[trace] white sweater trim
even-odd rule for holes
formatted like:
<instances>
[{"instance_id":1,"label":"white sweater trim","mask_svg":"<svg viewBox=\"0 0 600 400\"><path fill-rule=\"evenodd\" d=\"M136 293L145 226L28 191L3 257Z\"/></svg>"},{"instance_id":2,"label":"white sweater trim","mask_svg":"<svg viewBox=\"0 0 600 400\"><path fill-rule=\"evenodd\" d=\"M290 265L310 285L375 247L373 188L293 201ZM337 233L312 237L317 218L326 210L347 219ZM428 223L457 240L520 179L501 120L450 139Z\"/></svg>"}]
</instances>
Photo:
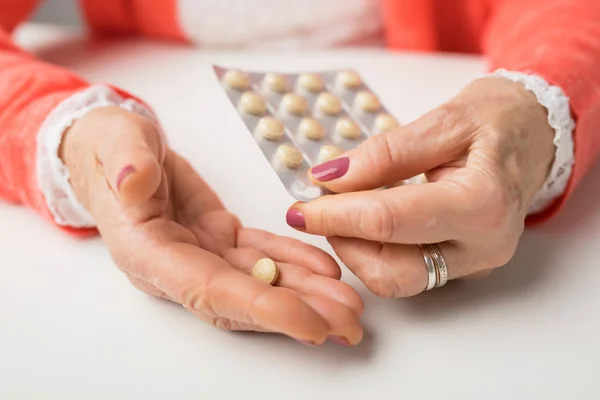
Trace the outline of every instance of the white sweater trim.
<instances>
[{"instance_id":1,"label":"white sweater trim","mask_svg":"<svg viewBox=\"0 0 600 400\"><path fill-rule=\"evenodd\" d=\"M548 113L548 123L554 130L555 157L548 176L543 185L536 195L529 210L530 215L544 211L555 200L564 193L569 181L574 163L574 147L573 132L575 128L575 122L572 117L568 98L560 87L551 85L542 78L536 75L499 69L486 76L501 77L521 84L528 90L534 94L541 105L545 107Z\"/></svg>"}]
</instances>

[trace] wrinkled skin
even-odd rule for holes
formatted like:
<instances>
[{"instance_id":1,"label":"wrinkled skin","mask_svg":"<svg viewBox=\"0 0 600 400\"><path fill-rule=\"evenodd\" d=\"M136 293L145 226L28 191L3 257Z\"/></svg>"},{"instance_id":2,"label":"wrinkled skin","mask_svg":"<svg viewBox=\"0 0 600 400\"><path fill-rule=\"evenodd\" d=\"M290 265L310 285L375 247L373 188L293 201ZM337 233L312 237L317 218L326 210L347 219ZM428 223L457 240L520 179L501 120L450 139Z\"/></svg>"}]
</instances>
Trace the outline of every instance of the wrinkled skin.
<instances>
[{"instance_id":1,"label":"wrinkled skin","mask_svg":"<svg viewBox=\"0 0 600 400\"><path fill-rule=\"evenodd\" d=\"M361 341L363 333L359 318L363 310L362 300L350 286L339 281L340 269L334 260L324 251L290 238L281 237L262 231L243 227L237 218L225 209L213 191L183 158L167 147L158 127L149 119L119 108L106 107L93 110L75 123L65 135L59 154L70 172L72 185L78 198L91 213L115 263L136 287L150 294L181 304L199 318L226 330L250 330L282 333L305 343L320 344L329 339L339 344L354 345ZM280 275L276 286L269 286L250 276L255 261L267 256L278 263Z\"/></svg>"},{"instance_id":2,"label":"wrinkled skin","mask_svg":"<svg viewBox=\"0 0 600 400\"><path fill-rule=\"evenodd\" d=\"M536 193L547 177L554 157L553 130L548 123L546 111L532 94L519 84L499 78L484 78L471 83L451 100L407 125L369 139L357 148L341 156L350 158L346 175L324 182L312 177L314 182L338 194L323 197L308 203L292 205L292 211L303 214L305 226L299 228L309 233L326 236L340 259L376 294L390 298L411 296L422 292L427 284L427 276L422 254L416 244L425 243L439 243L448 267L450 278L486 276L492 270L507 263L513 256L524 228L524 220ZM390 185L425 172L430 183L395 187L376 191L369 190Z\"/></svg>"}]
</instances>

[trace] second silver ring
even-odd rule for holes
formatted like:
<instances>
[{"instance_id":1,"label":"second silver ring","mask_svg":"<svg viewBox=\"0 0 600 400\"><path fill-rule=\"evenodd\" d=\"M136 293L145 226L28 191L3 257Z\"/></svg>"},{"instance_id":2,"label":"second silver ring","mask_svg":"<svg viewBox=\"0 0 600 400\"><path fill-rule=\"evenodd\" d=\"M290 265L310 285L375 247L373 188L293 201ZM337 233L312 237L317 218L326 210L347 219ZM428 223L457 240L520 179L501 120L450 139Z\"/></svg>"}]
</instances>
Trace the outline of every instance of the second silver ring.
<instances>
[{"instance_id":1,"label":"second silver ring","mask_svg":"<svg viewBox=\"0 0 600 400\"><path fill-rule=\"evenodd\" d=\"M425 246L427 246L436 266L437 272L437 278L436 287L442 287L447 283L448 279L448 271L446 263L442 252L438 244L429 244Z\"/></svg>"}]
</instances>

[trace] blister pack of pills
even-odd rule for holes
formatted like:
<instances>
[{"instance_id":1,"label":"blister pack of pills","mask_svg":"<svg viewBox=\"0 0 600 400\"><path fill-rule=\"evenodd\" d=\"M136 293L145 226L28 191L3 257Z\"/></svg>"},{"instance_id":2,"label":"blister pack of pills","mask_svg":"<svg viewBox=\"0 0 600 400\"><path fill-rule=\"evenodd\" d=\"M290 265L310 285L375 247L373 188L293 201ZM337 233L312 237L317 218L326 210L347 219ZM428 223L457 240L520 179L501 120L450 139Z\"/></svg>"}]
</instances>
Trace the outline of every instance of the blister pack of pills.
<instances>
[{"instance_id":1,"label":"blister pack of pills","mask_svg":"<svg viewBox=\"0 0 600 400\"><path fill-rule=\"evenodd\" d=\"M309 201L327 193L310 182L307 173L311 167L334 158L346 151L353 149L370 136L389 130L397 126L398 122L386 109L357 73L351 70L289 74L270 72L252 72L213 66L216 74L228 96L252 136L290 194L298 201Z\"/></svg>"}]
</instances>

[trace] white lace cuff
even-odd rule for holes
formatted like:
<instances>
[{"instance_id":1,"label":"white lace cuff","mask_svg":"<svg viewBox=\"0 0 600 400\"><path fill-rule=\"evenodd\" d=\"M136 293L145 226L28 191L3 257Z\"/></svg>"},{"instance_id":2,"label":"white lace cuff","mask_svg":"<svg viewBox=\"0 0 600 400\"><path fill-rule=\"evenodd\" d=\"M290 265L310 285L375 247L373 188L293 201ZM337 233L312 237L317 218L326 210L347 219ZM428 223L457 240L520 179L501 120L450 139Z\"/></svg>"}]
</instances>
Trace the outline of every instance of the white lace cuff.
<instances>
[{"instance_id":1,"label":"white lace cuff","mask_svg":"<svg viewBox=\"0 0 600 400\"><path fill-rule=\"evenodd\" d=\"M571 174L574 162L574 149L573 132L575 128L575 123L571 115L568 98L560 87L550 85L541 77L535 75L499 69L486 76L501 77L521 84L535 95L540 104L546 108L548 113L548 122L555 132L553 141L555 146L555 157L549 174L542 187L535 196L529 211L529 215L539 213L545 209L557 198L564 193Z\"/></svg>"},{"instance_id":2,"label":"white lace cuff","mask_svg":"<svg viewBox=\"0 0 600 400\"><path fill-rule=\"evenodd\" d=\"M37 136L37 176L38 184L44 196L49 210L57 224L77 228L90 228L95 226L92 216L78 200L69 182L70 177L69 172L58 155L58 151L65 131L77 120L90 111L98 107L117 106L138 113L154 120L156 119L152 111L142 104L131 99L125 99L117 94L114 90L106 86L96 85L73 95L62 102L50 113L43 123Z\"/></svg>"}]
</instances>

